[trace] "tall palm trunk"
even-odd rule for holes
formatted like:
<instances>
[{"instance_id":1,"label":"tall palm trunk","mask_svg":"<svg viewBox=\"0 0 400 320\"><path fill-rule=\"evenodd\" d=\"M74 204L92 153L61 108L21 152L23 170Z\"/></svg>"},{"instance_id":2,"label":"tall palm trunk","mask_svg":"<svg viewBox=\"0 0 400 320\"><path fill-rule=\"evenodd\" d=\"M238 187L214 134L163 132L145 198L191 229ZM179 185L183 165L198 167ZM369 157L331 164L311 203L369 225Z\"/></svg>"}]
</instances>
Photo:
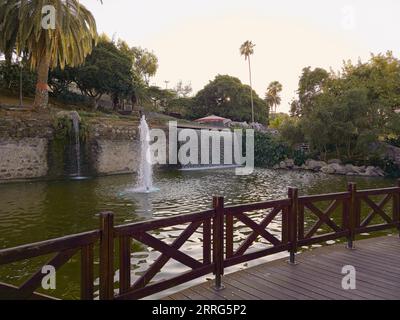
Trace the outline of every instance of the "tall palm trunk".
<instances>
[{"instance_id":1,"label":"tall palm trunk","mask_svg":"<svg viewBox=\"0 0 400 320\"><path fill-rule=\"evenodd\" d=\"M50 57L49 53L44 53L41 58L37 70L37 80L35 98L33 108L37 109L47 108L49 96L48 89L48 78L50 63Z\"/></svg>"},{"instance_id":2,"label":"tall palm trunk","mask_svg":"<svg viewBox=\"0 0 400 320\"><path fill-rule=\"evenodd\" d=\"M255 122L254 117L254 106L253 97L252 80L251 67L250 56L248 56L249 70L250 83L251 91L251 100L252 116L252 123L254 123Z\"/></svg>"}]
</instances>

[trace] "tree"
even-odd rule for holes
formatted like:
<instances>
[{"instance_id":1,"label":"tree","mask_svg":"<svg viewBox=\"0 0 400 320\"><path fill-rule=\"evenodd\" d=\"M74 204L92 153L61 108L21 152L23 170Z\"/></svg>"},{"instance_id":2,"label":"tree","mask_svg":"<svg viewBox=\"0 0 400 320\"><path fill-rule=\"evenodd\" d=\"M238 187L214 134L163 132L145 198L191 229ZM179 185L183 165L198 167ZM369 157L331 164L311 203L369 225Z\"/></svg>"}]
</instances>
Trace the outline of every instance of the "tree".
<instances>
[{"instance_id":1,"label":"tree","mask_svg":"<svg viewBox=\"0 0 400 320\"><path fill-rule=\"evenodd\" d=\"M368 62L354 64L348 61L344 63L341 72L335 73L318 68L313 70L305 67L299 82L298 98L292 102L292 108L291 112L306 141L324 158L330 155L346 160L353 161L365 160L371 157L371 145L390 136L395 136L399 135L400 114L396 112L400 105L400 61L394 57L390 51L385 54L373 55ZM295 130L286 130L290 133Z\"/></svg>"},{"instance_id":2,"label":"tree","mask_svg":"<svg viewBox=\"0 0 400 320\"><path fill-rule=\"evenodd\" d=\"M191 83L184 85L181 79L177 84L174 90L179 98L187 98L193 90L191 84Z\"/></svg>"},{"instance_id":3,"label":"tree","mask_svg":"<svg viewBox=\"0 0 400 320\"><path fill-rule=\"evenodd\" d=\"M284 122L289 119L289 115L285 113L276 113L274 116L273 120L270 120L269 127L275 129L280 129Z\"/></svg>"},{"instance_id":4,"label":"tree","mask_svg":"<svg viewBox=\"0 0 400 320\"><path fill-rule=\"evenodd\" d=\"M97 109L99 100L107 93L112 98L114 110L120 105L120 101L124 99L130 99L136 102L136 89L141 85L139 81L133 73L132 64L131 59L118 49L116 45L104 34L98 38L98 43L91 53L86 59L83 65L75 68L67 67L63 70L58 68L50 73L50 85L55 95L59 95L68 91L71 84L75 84L82 94L90 98L94 109Z\"/></svg>"},{"instance_id":5,"label":"tree","mask_svg":"<svg viewBox=\"0 0 400 320\"><path fill-rule=\"evenodd\" d=\"M134 94L134 76L132 72L132 62L129 57L119 50L116 45L103 35L100 39L98 44L87 58L83 66L76 68L73 72L73 79L82 93L94 99L96 109L98 102L104 94L109 94L112 98L114 109L118 107L122 99L132 98Z\"/></svg>"},{"instance_id":6,"label":"tree","mask_svg":"<svg viewBox=\"0 0 400 320\"><path fill-rule=\"evenodd\" d=\"M75 66L82 64L87 56L92 50L97 34L95 19L87 9L76 0L50 0L46 1L36 0L17 1L13 0L0 0L0 34L0 52L11 53L15 48L18 56L25 52L29 58L30 67L37 72L37 80L34 107L39 108L47 106L48 102L48 78L49 68L53 69L59 66L62 70L66 65ZM46 29L42 27L42 8L44 4L53 5L56 9L56 22L55 29Z\"/></svg>"},{"instance_id":7,"label":"tree","mask_svg":"<svg viewBox=\"0 0 400 320\"><path fill-rule=\"evenodd\" d=\"M173 90L163 89L159 87L155 86L150 86L150 87L146 89L146 93L145 94L147 98L146 100L149 100L152 104L152 106L155 110L160 111L168 111L169 102L177 98L176 94Z\"/></svg>"},{"instance_id":8,"label":"tree","mask_svg":"<svg viewBox=\"0 0 400 320\"><path fill-rule=\"evenodd\" d=\"M313 104L317 96L323 93L324 87L326 83L330 78L331 75L325 70L321 68L317 68L311 71L311 67L303 68L302 74L299 81L299 86L298 93L299 99L291 104L291 114L301 116L305 113L309 112L313 108Z\"/></svg>"},{"instance_id":9,"label":"tree","mask_svg":"<svg viewBox=\"0 0 400 320\"><path fill-rule=\"evenodd\" d=\"M271 108L276 115L277 111L277 106L280 105L281 101L280 93L281 93L283 88L281 83L277 81L272 81L269 85L266 93L265 100L271 111Z\"/></svg>"},{"instance_id":10,"label":"tree","mask_svg":"<svg viewBox=\"0 0 400 320\"><path fill-rule=\"evenodd\" d=\"M158 69L158 58L154 53L140 47L130 47L124 40L119 40L117 46L124 53L131 58L133 65L134 72L142 79L148 87L151 78L155 75Z\"/></svg>"},{"instance_id":11,"label":"tree","mask_svg":"<svg viewBox=\"0 0 400 320\"><path fill-rule=\"evenodd\" d=\"M218 116L229 118L235 121L245 121L250 122L252 119L248 112L248 106L251 101L251 97L253 96L255 114L254 115L256 121L266 124L268 121L268 112L265 112L265 103L249 86L242 84L239 79L228 75L218 75L215 79L208 84L201 90L197 94L193 100L191 115L192 118L198 118L214 114Z\"/></svg>"},{"instance_id":12,"label":"tree","mask_svg":"<svg viewBox=\"0 0 400 320\"><path fill-rule=\"evenodd\" d=\"M245 60L248 60L249 74L251 93L251 98L252 118L252 122L254 123L255 118L254 117L254 105L253 96L252 83L251 64L251 60L250 56L254 54L254 50L255 44L254 44L250 41L246 41L241 45L240 50L240 55L245 56Z\"/></svg>"}]
</instances>

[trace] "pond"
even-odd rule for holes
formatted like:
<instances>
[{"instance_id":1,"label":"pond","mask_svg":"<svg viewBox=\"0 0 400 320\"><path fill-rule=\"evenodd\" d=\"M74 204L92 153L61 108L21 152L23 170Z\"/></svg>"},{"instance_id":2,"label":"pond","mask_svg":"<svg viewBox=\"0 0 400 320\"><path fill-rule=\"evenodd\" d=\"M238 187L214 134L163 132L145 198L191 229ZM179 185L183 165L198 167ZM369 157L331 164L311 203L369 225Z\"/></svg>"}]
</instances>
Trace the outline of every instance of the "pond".
<instances>
[{"instance_id":1,"label":"pond","mask_svg":"<svg viewBox=\"0 0 400 320\"><path fill-rule=\"evenodd\" d=\"M300 194L319 194L346 190L348 181L357 182L359 190L392 186L396 183L393 179L330 176L319 173L257 169L252 176L235 176L233 169L207 171L156 171L153 183L160 191L146 195L133 194L131 190L135 185L135 175L109 176L77 181L71 180L29 182L0 185L0 249L53 238L98 228L99 222L98 212L114 211L116 225L157 218L166 217L188 213L210 208L213 194L225 196L226 205L246 203L277 199L287 197L287 186L299 187ZM74 299L79 297L79 257L75 257L57 273L57 289L49 294L62 298ZM0 282L20 284L46 260L39 258L0 267ZM157 253L139 246L132 255L134 274L138 277L157 257ZM193 257L201 256L201 237L195 235L183 249L190 252ZM157 277L160 279L182 271L183 266L171 260ZM161 231L158 237L169 243L182 231L178 228L170 228ZM244 228L236 231L234 239L238 241L249 232ZM278 220L272 227L276 235L280 232L280 225ZM256 213L253 220L257 220Z\"/></svg>"}]
</instances>

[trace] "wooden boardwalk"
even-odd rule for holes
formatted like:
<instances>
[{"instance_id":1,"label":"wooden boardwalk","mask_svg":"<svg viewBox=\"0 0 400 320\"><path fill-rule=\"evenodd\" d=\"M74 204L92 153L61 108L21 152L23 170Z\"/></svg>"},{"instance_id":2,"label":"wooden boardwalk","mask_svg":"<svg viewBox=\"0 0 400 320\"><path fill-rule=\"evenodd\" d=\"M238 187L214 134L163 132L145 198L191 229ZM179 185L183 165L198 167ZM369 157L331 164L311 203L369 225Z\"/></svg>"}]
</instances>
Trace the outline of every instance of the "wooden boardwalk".
<instances>
[{"instance_id":1,"label":"wooden boardwalk","mask_svg":"<svg viewBox=\"0 0 400 320\"><path fill-rule=\"evenodd\" d=\"M349 250L345 248L343 243L319 248L299 254L297 258L298 265L289 265L286 259L281 259L227 275L223 277L224 290L217 292L211 288L213 283L209 282L190 288L165 298L167 300L289 300L308 300L312 299L325 300L400 300L400 240L398 236L387 236L383 237L357 241L355 250ZM356 268L356 290L342 290L342 267L350 264Z\"/></svg>"}]
</instances>

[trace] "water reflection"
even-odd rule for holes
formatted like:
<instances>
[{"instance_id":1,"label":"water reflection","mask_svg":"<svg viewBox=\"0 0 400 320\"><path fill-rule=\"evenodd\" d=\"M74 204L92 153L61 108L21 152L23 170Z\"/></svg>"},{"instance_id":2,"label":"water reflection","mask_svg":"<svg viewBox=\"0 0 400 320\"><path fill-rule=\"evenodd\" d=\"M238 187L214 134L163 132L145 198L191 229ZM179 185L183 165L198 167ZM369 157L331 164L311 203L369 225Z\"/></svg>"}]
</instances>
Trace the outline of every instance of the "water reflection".
<instances>
[{"instance_id":1,"label":"water reflection","mask_svg":"<svg viewBox=\"0 0 400 320\"><path fill-rule=\"evenodd\" d=\"M115 213L115 225L188 213L210 208L213 195L223 195L227 205L263 201L287 197L287 186L299 187L301 194L313 194L345 191L347 183L351 181L357 182L359 189L393 186L395 182L389 179L329 176L318 173L278 171L258 168L252 176L236 176L233 169L185 172L179 171L157 172L154 177L155 183L160 190L156 193L146 194L135 194L127 191L137 183L131 175L112 176L78 181L51 181L0 185L0 249L98 228L98 212L111 211ZM57 293L60 297L69 298L77 297L79 293L79 261L75 260L66 268ZM132 256L133 272L133 279L137 279L160 254L140 245L134 245L135 250ZM18 265L0 268L0 282L20 283L22 277L34 271L35 265L25 262ZM201 260L201 227L181 249L196 259ZM179 235L185 226L177 226L173 228L166 228L157 233L156 237L171 244ZM172 259L163 269L156 279L166 278L173 274L185 270L184 266ZM247 227L237 227L234 236L236 242L242 241L250 231ZM279 216L270 224L271 233L280 238L281 221ZM266 212L251 212L252 219L259 222ZM254 244L255 248L265 246L265 242L261 239Z\"/></svg>"}]
</instances>

